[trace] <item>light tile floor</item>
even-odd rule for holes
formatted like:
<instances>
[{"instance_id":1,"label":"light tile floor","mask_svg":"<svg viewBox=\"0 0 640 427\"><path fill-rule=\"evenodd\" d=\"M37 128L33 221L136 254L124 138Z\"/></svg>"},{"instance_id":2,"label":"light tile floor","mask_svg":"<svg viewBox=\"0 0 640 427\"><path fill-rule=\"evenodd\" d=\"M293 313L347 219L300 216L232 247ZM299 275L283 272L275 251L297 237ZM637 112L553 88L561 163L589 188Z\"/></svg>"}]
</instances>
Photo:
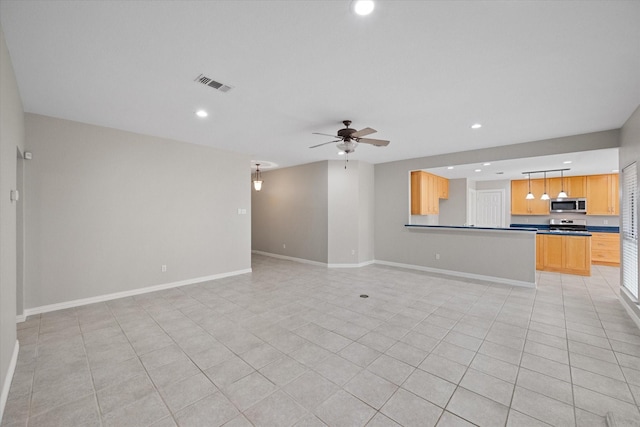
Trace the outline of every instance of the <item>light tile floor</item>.
<instances>
[{"instance_id":1,"label":"light tile floor","mask_svg":"<svg viewBox=\"0 0 640 427\"><path fill-rule=\"evenodd\" d=\"M617 300L619 269L594 266L591 278L539 272L538 290L506 286L379 266L350 269L329 269L254 255L251 274L39 315L19 324L20 354L2 426L282 426L544 426L604 426L607 411L638 421L640 396L640 332Z\"/></svg>"}]
</instances>

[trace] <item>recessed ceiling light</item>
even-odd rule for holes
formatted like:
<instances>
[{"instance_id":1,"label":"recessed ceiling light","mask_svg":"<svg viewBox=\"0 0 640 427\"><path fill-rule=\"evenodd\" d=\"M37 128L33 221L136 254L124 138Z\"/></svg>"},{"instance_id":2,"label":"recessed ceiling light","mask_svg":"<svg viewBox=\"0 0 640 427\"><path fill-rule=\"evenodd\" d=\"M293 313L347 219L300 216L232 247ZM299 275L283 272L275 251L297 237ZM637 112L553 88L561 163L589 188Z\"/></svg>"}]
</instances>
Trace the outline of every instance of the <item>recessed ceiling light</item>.
<instances>
[{"instance_id":1,"label":"recessed ceiling light","mask_svg":"<svg viewBox=\"0 0 640 427\"><path fill-rule=\"evenodd\" d=\"M617 173L620 171L617 169L613 169L612 171L613 173Z\"/></svg>"},{"instance_id":2,"label":"recessed ceiling light","mask_svg":"<svg viewBox=\"0 0 640 427\"><path fill-rule=\"evenodd\" d=\"M450 170L454 169L454 167L453 166L449 166L449 167L446 168Z\"/></svg>"},{"instance_id":3,"label":"recessed ceiling light","mask_svg":"<svg viewBox=\"0 0 640 427\"><path fill-rule=\"evenodd\" d=\"M481 172L481 169L475 169L475 172Z\"/></svg>"},{"instance_id":4,"label":"recessed ceiling light","mask_svg":"<svg viewBox=\"0 0 640 427\"><path fill-rule=\"evenodd\" d=\"M472 125L471 128L474 129L478 129L482 127L482 124L478 123L476 123Z\"/></svg>"},{"instance_id":5,"label":"recessed ceiling light","mask_svg":"<svg viewBox=\"0 0 640 427\"><path fill-rule=\"evenodd\" d=\"M339 150L338 155L343 155L346 153L344 151L340 151Z\"/></svg>"},{"instance_id":6,"label":"recessed ceiling light","mask_svg":"<svg viewBox=\"0 0 640 427\"><path fill-rule=\"evenodd\" d=\"M204 110L198 110L196 113L197 116L201 118L204 118L208 116L208 113Z\"/></svg>"},{"instance_id":7,"label":"recessed ceiling light","mask_svg":"<svg viewBox=\"0 0 640 427\"><path fill-rule=\"evenodd\" d=\"M570 160L566 160L568 161L564 161L563 164L570 164L573 162Z\"/></svg>"},{"instance_id":8,"label":"recessed ceiling light","mask_svg":"<svg viewBox=\"0 0 640 427\"><path fill-rule=\"evenodd\" d=\"M492 164L488 162L487 163L483 163L483 166L488 166Z\"/></svg>"},{"instance_id":9,"label":"recessed ceiling light","mask_svg":"<svg viewBox=\"0 0 640 427\"><path fill-rule=\"evenodd\" d=\"M353 10L354 10L356 14L363 16L368 15L374 10L375 6L374 1L370 0L359 0L354 2L353 6Z\"/></svg>"}]
</instances>

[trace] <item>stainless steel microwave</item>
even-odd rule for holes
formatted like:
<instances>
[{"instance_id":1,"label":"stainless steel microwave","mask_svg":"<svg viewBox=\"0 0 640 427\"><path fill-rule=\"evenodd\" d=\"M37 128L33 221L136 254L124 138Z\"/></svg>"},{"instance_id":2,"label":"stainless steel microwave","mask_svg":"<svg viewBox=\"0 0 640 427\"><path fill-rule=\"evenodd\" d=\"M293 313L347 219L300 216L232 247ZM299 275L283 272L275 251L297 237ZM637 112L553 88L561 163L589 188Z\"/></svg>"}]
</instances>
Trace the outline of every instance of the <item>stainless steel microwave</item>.
<instances>
[{"instance_id":1,"label":"stainless steel microwave","mask_svg":"<svg viewBox=\"0 0 640 427\"><path fill-rule=\"evenodd\" d=\"M565 198L563 199L550 199L550 212L555 213L587 213L587 203L586 198Z\"/></svg>"}]
</instances>

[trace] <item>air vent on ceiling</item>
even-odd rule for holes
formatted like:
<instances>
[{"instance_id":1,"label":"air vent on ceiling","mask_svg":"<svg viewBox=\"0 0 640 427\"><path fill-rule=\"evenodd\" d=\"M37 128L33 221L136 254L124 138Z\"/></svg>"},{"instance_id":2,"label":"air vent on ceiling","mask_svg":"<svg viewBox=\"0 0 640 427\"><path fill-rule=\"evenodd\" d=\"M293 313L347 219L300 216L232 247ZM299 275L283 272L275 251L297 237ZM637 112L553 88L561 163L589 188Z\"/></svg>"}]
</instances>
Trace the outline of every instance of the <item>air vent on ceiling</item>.
<instances>
[{"instance_id":1,"label":"air vent on ceiling","mask_svg":"<svg viewBox=\"0 0 640 427\"><path fill-rule=\"evenodd\" d=\"M232 89L233 87L216 81L201 74L193 81L211 87L217 90L225 93Z\"/></svg>"}]
</instances>

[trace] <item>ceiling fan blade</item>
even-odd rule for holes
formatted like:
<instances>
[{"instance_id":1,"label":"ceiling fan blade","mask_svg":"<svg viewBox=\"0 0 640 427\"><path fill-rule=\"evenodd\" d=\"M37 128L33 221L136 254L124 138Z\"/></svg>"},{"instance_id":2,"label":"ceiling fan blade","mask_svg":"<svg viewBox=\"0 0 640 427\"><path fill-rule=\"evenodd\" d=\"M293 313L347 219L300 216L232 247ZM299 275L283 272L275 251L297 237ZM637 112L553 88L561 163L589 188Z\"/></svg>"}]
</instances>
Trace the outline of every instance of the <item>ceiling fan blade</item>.
<instances>
[{"instance_id":1,"label":"ceiling fan blade","mask_svg":"<svg viewBox=\"0 0 640 427\"><path fill-rule=\"evenodd\" d=\"M377 131L371 128L368 127L352 133L349 135L354 138L358 138L364 136L369 135L373 133L376 133Z\"/></svg>"},{"instance_id":2,"label":"ceiling fan blade","mask_svg":"<svg viewBox=\"0 0 640 427\"><path fill-rule=\"evenodd\" d=\"M385 140L374 139L368 138L357 138L357 142L371 144L377 146L387 146L390 142L391 141Z\"/></svg>"},{"instance_id":3,"label":"ceiling fan blade","mask_svg":"<svg viewBox=\"0 0 640 427\"><path fill-rule=\"evenodd\" d=\"M335 138L340 138L339 136L327 134L314 132L311 134L320 135L327 136Z\"/></svg>"},{"instance_id":4,"label":"ceiling fan blade","mask_svg":"<svg viewBox=\"0 0 640 427\"><path fill-rule=\"evenodd\" d=\"M336 141L331 141L323 143L309 147L310 148L314 148L318 147L332 143L338 142L342 140L334 140Z\"/></svg>"}]
</instances>

